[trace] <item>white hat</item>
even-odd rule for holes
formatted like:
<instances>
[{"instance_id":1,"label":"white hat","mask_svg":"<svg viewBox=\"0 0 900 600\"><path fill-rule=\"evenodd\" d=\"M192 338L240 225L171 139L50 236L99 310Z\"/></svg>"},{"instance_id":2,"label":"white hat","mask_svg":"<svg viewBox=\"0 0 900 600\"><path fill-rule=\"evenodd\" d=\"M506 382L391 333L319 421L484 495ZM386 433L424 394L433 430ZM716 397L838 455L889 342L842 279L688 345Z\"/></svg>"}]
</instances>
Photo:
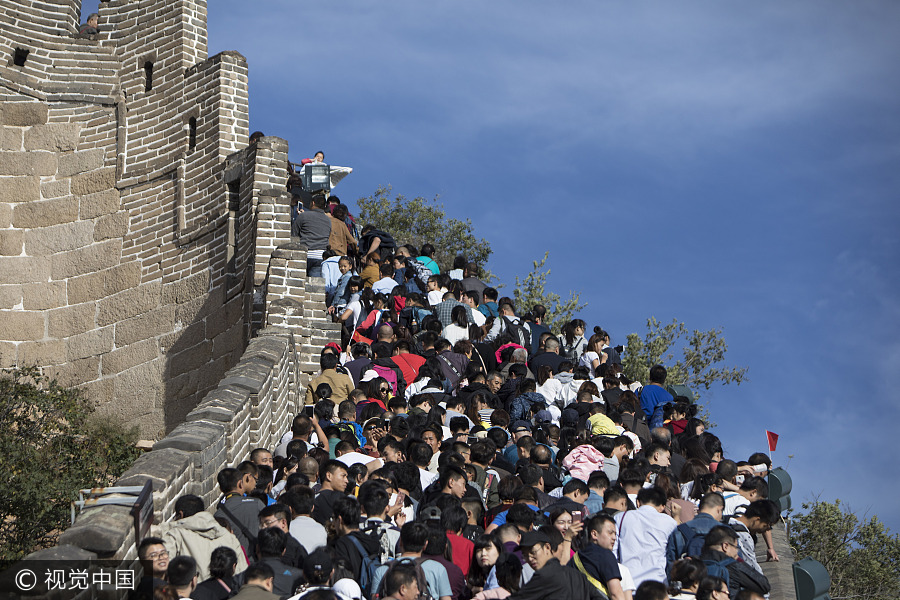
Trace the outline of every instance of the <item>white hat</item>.
<instances>
[{"instance_id":1,"label":"white hat","mask_svg":"<svg viewBox=\"0 0 900 600\"><path fill-rule=\"evenodd\" d=\"M365 372L361 378L361 382L367 382L375 379L379 377L378 372L373 369L370 369Z\"/></svg>"},{"instance_id":2,"label":"white hat","mask_svg":"<svg viewBox=\"0 0 900 600\"><path fill-rule=\"evenodd\" d=\"M355 580L347 578L343 578L333 584L332 589L340 598L348 600L362 600L362 592L360 587Z\"/></svg>"}]
</instances>

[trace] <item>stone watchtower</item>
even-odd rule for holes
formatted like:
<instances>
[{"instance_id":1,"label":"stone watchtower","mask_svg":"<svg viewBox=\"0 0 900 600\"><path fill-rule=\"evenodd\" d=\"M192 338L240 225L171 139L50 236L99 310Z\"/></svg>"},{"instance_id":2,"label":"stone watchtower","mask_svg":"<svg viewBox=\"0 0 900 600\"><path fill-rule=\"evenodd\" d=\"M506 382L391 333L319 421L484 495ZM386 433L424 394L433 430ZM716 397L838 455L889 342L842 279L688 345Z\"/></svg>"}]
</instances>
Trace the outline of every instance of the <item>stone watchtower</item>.
<instances>
[{"instance_id":1,"label":"stone watchtower","mask_svg":"<svg viewBox=\"0 0 900 600\"><path fill-rule=\"evenodd\" d=\"M80 0L0 0L0 367L36 365L65 384L77 385L99 404L100 412L140 427L143 436L156 437L175 426L238 360L250 337L254 284L261 285L273 247L289 240L289 230L265 233L257 229L265 198L278 197L286 179L286 143L270 137L248 148L247 61L235 51L207 57L206 0L111 0L100 4L99 35L79 36ZM266 257L256 257L257 246L269 249Z\"/></svg>"}]
</instances>

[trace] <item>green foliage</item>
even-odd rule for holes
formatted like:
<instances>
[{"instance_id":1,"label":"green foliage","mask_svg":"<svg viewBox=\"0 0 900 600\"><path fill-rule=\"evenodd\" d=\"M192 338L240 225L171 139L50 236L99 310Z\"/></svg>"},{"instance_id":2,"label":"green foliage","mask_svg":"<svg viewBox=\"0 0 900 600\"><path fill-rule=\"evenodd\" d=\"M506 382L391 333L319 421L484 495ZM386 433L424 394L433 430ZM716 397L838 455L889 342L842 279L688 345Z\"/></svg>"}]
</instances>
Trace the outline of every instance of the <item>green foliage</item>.
<instances>
[{"instance_id":1,"label":"green foliage","mask_svg":"<svg viewBox=\"0 0 900 600\"><path fill-rule=\"evenodd\" d=\"M134 446L138 430L125 431L108 421L103 422L92 417L93 408L77 390L64 388L41 376L35 367L4 372L0 378L0 472L7 478L0 490L0 560L16 560L35 550L53 545L58 534L69 525L70 501L77 499L78 489L110 484L135 461L140 452Z\"/></svg>"},{"instance_id":2,"label":"green foliage","mask_svg":"<svg viewBox=\"0 0 900 600\"><path fill-rule=\"evenodd\" d=\"M647 322L648 330L643 339L636 333L629 334L623 357L623 371L626 376L636 381L645 382L649 380L649 368L656 364L662 364L667 368L667 384L685 384L695 392L701 387L707 390L715 383L743 383L748 368L720 366L724 362L727 346L720 329L712 329L705 332L698 330L689 331L685 325L675 319L664 326L652 316ZM679 346L683 357L672 362Z\"/></svg>"},{"instance_id":3,"label":"green foliage","mask_svg":"<svg viewBox=\"0 0 900 600\"><path fill-rule=\"evenodd\" d=\"M876 517L860 519L838 500L833 503L818 501L801 505L806 514L794 515L791 520L790 542L798 558L810 557L822 563L831 576L831 589L830 594L832 598L861 598L873 600L895 600L900 597L900 535L890 533Z\"/></svg>"},{"instance_id":4,"label":"green foliage","mask_svg":"<svg viewBox=\"0 0 900 600\"><path fill-rule=\"evenodd\" d=\"M380 186L372 196L358 200L359 212L358 217L362 224L372 224L393 236L398 244L410 243L419 248L425 243L431 243L436 249L435 258L443 271L450 270L456 255L462 255L484 268L492 252L489 242L483 238L476 239L471 221L467 219L463 221L447 217L442 204L437 204L438 196L433 200L417 197L411 200L400 194L392 200L390 186Z\"/></svg>"},{"instance_id":5,"label":"green foliage","mask_svg":"<svg viewBox=\"0 0 900 600\"><path fill-rule=\"evenodd\" d=\"M549 256L549 252L545 252L544 258L540 261L533 261L533 270L522 280L515 278L514 300L518 311L523 312L531 309L535 304L542 304L548 310L544 324L555 332L560 332L563 325L573 318L575 314L587 306L587 303L580 303L580 295L571 291L567 300L561 301L561 295L545 290L546 280L551 271L550 267L543 271Z\"/></svg>"}]
</instances>

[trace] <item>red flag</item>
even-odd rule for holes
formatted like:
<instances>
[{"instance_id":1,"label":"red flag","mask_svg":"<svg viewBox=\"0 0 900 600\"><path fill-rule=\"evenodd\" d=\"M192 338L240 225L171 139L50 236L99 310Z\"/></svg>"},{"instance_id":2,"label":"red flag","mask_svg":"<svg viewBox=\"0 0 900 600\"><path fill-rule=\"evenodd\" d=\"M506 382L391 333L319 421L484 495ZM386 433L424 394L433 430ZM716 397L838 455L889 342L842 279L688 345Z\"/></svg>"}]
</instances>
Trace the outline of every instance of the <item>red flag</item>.
<instances>
[{"instance_id":1,"label":"red flag","mask_svg":"<svg viewBox=\"0 0 900 600\"><path fill-rule=\"evenodd\" d=\"M769 451L772 452L776 450L777 443L778 439L778 434L771 432L767 430L766 433L768 441Z\"/></svg>"}]
</instances>

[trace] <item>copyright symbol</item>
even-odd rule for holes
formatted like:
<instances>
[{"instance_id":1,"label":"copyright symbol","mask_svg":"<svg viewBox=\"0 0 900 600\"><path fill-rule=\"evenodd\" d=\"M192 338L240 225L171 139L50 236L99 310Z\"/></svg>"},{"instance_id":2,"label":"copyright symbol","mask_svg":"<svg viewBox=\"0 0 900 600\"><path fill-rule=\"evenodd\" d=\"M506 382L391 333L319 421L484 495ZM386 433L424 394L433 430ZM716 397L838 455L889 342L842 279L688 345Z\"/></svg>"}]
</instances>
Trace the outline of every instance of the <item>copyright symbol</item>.
<instances>
[{"instance_id":1,"label":"copyright symbol","mask_svg":"<svg viewBox=\"0 0 900 600\"><path fill-rule=\"evenodd\" d=\"M16 574L14 581L18 588L23 591L28 591L34 588L37 582L37 578L34 572L28 569L24 569Z\"/></svg>"}]
</instances>

